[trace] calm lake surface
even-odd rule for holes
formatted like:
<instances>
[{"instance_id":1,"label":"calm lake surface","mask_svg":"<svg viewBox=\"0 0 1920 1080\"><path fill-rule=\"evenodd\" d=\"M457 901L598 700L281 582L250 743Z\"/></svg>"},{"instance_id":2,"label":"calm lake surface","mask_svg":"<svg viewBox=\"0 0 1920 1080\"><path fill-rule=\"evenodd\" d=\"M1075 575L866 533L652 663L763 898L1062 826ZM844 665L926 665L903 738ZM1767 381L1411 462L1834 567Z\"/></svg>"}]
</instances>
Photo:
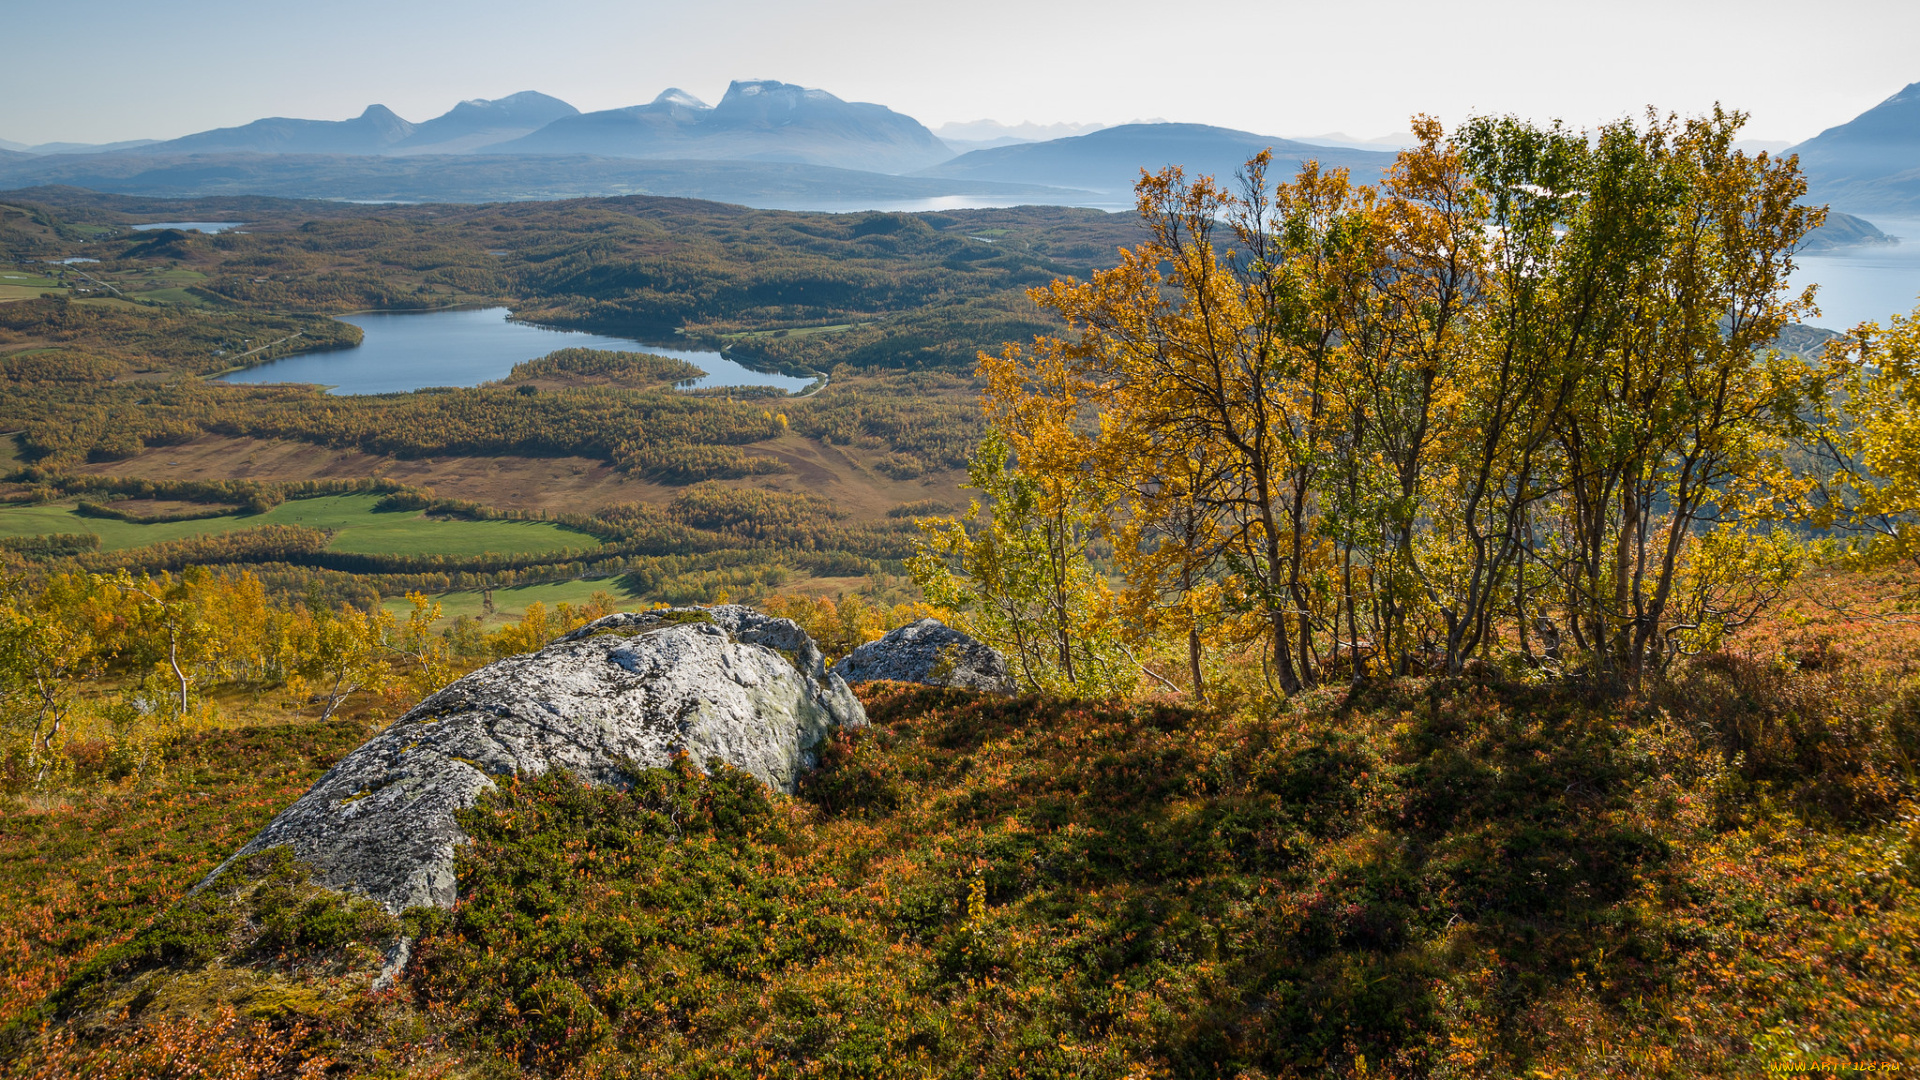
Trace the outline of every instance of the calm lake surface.
<instances>
[{"instance_id":1,"label":"calm lake surface","mask_svg":"<svg viewBox=\"0 0 1920 1080\"><path fill-rule=\"evenodd\" d=\"M331 394L348 395L405 392L427 387L472 386L506 377L515 364L564 348L640 351L689 361L708 373L685 387L773 386L795 393L811 385L813 379L752 371L716 352L668 348L586 332L550 329L509 321L506 307L450 311L369 314L342 317L365 332L359 347L289 357L221 377L221 381L236 383L312 383L328 386Z\"/></svg>"},{"instance_id":2,"label":"calm lake surface","mask_svg":"<svg viewBox=\"0 0 1920 1080\"><path fill-rule=\"evenodd\" d=\"M177 229L183 231L196 231L207 234L216 234L240 227L244 222L154 222L131 226L136 231L146 231L170 229Z\"/></svg>"},{"instance_id":3,"label":"calm lake surface","mask_svg":"<svg viewBox=\"0 0 1920 1080\"><path fill-rule=\"evenodd\" d=\"M1843 332L1868 319L1885 325L1892 314L1909 315L1920 300L1920 221L1873 218L1869 219L1885 233L1903 238L1899 244L1855 246L1824 255L1799 256L1792 282L1796 289L1816 283L1820 286L1816 299L1822 315L1805 319L1807 323Z\"/></svg>"},{"instance_id":4,"label":"calm lake surface","mask_svg":"<svg viewBox=\"0 0 1920 1080\"><path fill-rule=\"evenodd\" d=\"M748 199L729 196L720 201L738 201L756 208L805 212L846 213L882 212L919 213L956 210L1005 208L1034 204L1034 199L954 195L900 199L878 199L831 201L801 199L789 200L773 197ZM1120 195L1106 196L1088 192L1082 202L1069 199L1050 201L1044 205L1064 205L1100 209L1109 212L1133 212L1135 204L1130 191Z\"/></svg>"}]
</instances>

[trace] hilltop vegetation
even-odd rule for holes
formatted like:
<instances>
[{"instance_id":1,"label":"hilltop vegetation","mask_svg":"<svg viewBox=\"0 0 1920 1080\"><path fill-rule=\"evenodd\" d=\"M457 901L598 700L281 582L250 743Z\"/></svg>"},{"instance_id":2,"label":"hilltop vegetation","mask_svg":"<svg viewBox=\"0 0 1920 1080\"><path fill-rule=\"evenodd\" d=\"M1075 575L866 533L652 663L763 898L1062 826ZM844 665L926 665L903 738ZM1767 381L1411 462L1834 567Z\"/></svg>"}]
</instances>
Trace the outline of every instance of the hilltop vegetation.
<instances>
[{"instance_id":1,"label":"hilltop vegetation","mask_svg":"<svg viewBox=\"0 0 1920 1080\"><path fill-rule=\"evenodd\" d=\"M416 920L419 959L396 991L365 993L393 922L298 890L298 869L265 867L142 931L143 923L358 738L359 722L198 736L167 751L167 779L105 788L82 806L11 819L0 876L16 921L14 1019L66 979L59 1000L107 1023L84 1036L69 1027L15 1059L23 1068L155 1073L197 1062L259 1061L254 1076L331 1066L350 1075L734 1075L1291 1076L1740 1075L1827 1059L1909 1062L1919 991L1909 959L1920 927L1909 823L1878 820L1904 788L1887 743L1855 740L1911 721L1875 677L1781 676L1736 663L1699 668L1676 697L1637 712L1548 688L1434 683L1315 698L1266 719L1154 706L877 687L865 693L874 727L837 742L796 801L773 800L751 777L678 768L641 774L630 791L583 788L562 774L510 783L465 818L476 841L459 856L460 908ZM54 888L31 861L71 846L75 876L113 889ZM1814 698L1861 724L1846 734L1775 710Z\"/></svg>"}]
</instances>

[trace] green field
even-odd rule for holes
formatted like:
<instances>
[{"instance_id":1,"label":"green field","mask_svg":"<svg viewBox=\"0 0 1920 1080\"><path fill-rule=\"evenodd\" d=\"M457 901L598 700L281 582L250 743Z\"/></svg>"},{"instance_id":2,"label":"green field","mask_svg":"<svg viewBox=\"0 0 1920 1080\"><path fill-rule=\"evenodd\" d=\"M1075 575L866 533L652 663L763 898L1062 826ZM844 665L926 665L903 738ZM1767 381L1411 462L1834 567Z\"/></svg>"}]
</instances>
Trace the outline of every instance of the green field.
<instances>
[{"instance_id":1,"label":"green field","mask_svg":"<svg viewBox=\"0 0 1920 1080\"><path fill-rule=\"evenodd\" d=\"M59 289L65 287L64 283L46 275L16 271L0 271L0 285L27 288L42 288Z\"/></svg>"},{"instance_id":2,"label":"green field","mask_svg":"<svg viewBox=\"0 0 1920 1080\"><path fill-rule=\"evenodd\" d=\"M416 511L377 511L378 495L321 496L286 502L263 514L238 513L215 518L156 524L140 524L78 515L71 503L0 508L0 536L23 536L56 533L92 533L100 536L102 550L118 550L268 524L299 525L336 531L330 550L360 554L430 555L537 554L599 546L593 537L546 522L438 520Z\"/></svg>"},{"instance_id":3,"label":"green field","mask_svg":"<svg viewBox=\"0 0 1920 1080\"><path fill-rule=\"evenodd\" d=\"M740 332L720 335L723 339L732 340L772 337L801 337L814 335L836 333L869 325L872 323L862 322L806 327L782 328L778 329Z\"/></svg>"}]
</instances>

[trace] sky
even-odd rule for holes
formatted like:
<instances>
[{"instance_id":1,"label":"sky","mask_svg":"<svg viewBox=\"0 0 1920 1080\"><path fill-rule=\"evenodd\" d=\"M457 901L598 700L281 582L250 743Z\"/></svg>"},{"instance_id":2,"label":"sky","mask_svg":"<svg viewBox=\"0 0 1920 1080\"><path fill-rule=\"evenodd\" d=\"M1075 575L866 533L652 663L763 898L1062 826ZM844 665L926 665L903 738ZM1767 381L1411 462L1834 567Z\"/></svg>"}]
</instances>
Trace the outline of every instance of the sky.
<instances>
[{"instance_id":1,"label":"sky","mask_svg":"<svg viewBox=\"0 0 1920 1080\"><path fill-rule=\"evenodd\" d=\"M1797 142L1854 116L1920 78L1920 4L1909 0L1714 0L1451 0L1377 0L1363 5L1273 0L1202 10L1157 0L947 0L569 0L563 7L515 0L175 0L94 0L86 5L10 2L0 83L0 137L22 143L167 138L273 115L342 120L379 101L414 122L433 118L460 100L540 89L587 111L643 103L671 85L716 103L732 79L779 79L890 107L934 127L950 121L1121 122L1146 117L1214 124L1293 138L1339 131L1360 139L1406 130L1409 115L1426 111L1451 124L1478 113L1508 113L1585 125L1641 113L1647 105L1692 114L1721 103L1751 114L1745 138Z\"/></svg>"}]
</instances>

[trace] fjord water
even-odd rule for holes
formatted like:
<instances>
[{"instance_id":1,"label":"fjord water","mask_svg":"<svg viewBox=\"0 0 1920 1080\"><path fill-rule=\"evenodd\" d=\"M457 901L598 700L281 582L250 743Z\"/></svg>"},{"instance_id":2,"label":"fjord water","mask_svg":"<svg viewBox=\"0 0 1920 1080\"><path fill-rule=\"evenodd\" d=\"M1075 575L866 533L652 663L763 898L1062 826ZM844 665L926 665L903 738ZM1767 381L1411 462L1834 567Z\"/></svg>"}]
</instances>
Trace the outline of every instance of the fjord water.
<instances>
[{"instance_id":1,"label":"fjord water","mask_svg":"<svg viewBox=\"0 0 1920 1080\"><path fill-rule=\"evenodd\" d=\"M183 231L194 231L211 235L238 228L243 222L222 222L180 221L178 222L157 222L132 225L133 231L150 231L172 229Z\"/></svg>"},{"instance_id":2,"label":"fjord water","mask_svg":"<svg viewBox=\"0 0 1920 1080\"><path fill-rule=\"evenodd\" d=\"M332 394L349 395L403 392L429 387L470 386L506 377L514 365L568 347L645 352L686 360L708 373L684 387L772 386L794 393L812 384L808 378L753 371L715 352L664 348L631 340L578 331L557 330L509 321L506 307L446 311L366 314L342 317L365 332L362 344L353 348L288 357L220 377L222 381L237 383L312 383L327 386Z\"/></svg>"},{"instance_id":3,"label":"fjord water","mask_svg":"<svg viewBox=\"0 0 1920 1080\"><path fill-rule=\"evenodd\" d=\"M1875 218L1873 223L1888 234L1902 238L1898 244L1858 245L1819 255L1798 256L1791 284L1797 289L1816 282L1820 287L1815 298L1822 314L1802 320L1810 324L1844 332L1867 319L1885 325L1892 314L1909 315L1920 300L1920 221Z\"/></svg>"}]
</instances>

